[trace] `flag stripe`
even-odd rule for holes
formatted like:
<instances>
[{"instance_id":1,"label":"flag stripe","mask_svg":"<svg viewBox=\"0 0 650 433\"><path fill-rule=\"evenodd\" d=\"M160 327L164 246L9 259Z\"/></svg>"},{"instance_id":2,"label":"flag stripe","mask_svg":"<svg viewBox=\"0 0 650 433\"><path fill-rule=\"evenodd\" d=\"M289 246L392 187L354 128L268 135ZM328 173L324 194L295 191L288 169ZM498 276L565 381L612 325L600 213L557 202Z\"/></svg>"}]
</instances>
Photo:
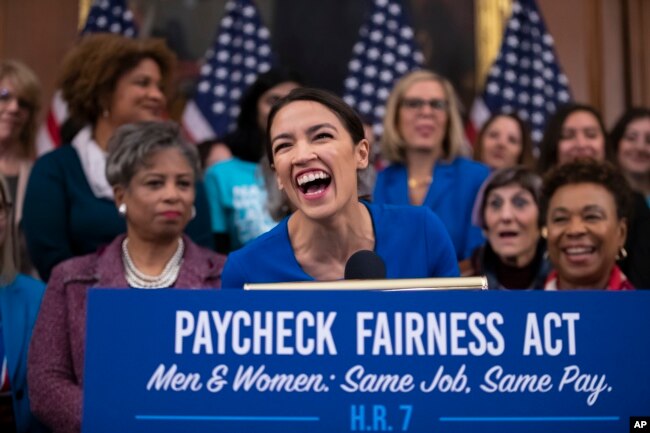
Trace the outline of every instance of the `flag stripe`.
<instances>
[{"instance_id":1,"label":"flag stripe","mask_svg":"<svg viewBox=\"0 0 650 433\"><path fill-rule=\"evenodd\" d=\"M189 101L187 104L183 113L182 120L183 129L192 142L197 143L215 137L215 134L212 128L199 109L194 101ZM186 125L191 125L190 129L186 128Z\"/></svg>"},{"instance_id":2,"label":"flag stripe","mask_svg":"<svg viewBox=\"0 0 650 433\"><path fill-rule=\"evenodd\" d=\"M206 52L194 96L188 103L183 114L183 129L197 141L222 136L234 129L239 110L240 99L249 86L256 80L257 75L270 69L273 62L269 30L263 25L259 12L252 0L229 0L226 6L226 13L220 23L213 45Z\"/></svg>"},{"instance_id":3,"label":"flag stripe","mask_svg":"<svg viewBox=\"0 0 650 433\"><path fill-rule=\"evenodd\" d=\"M114 33L129 37L137 37L137 29L131 12L128 8L126 0L95 0L90 10L81 34L100 33ZM61 92L57 91L54 96L45 119L39 128L36 141L37 153L40 155L49 151L61 144L60 130L61 126L68 116L67 106L62 97Z\"/></svg>"}]
</instances>

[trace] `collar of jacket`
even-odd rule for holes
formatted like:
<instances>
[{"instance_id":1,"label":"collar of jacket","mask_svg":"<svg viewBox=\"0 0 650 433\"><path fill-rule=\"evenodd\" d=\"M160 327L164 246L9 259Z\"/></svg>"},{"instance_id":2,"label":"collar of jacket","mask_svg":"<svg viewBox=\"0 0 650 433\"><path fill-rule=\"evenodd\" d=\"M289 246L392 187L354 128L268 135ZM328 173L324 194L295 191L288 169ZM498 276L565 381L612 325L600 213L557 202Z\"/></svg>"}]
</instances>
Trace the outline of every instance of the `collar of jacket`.
<instances>
[{"instance_id":1,"label":"collar of jacket","mask_svg":"<svg viewBox=\"0 0 650 433\"><path fill-rule=\"evenodd\" d=\"M115 238L111 243L88 256L86 263L80 263L77 272L66 275L64 279L64 283L79 282L85 282L90 284L94 287L111 288L128 288L122 258L121 243L127 235L123 234ZM185 250L181 267L177 280L173 287L178 288L200 288L206 286L206 280L218 280L221 274L223 261L216 260L218 257L195 245L187 236L183 235L183 239L185 243Z\"/></svg>"}]
</instances>

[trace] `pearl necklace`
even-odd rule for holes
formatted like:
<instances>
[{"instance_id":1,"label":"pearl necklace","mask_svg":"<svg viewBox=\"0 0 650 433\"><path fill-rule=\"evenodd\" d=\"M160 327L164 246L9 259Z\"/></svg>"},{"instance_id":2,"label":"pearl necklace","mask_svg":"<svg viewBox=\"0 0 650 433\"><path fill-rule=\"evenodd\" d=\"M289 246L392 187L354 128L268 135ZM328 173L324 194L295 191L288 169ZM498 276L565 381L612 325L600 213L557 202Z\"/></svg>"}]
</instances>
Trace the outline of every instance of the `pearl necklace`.
<instances>
[{"instance_id":1,"label":"pearl necklace","mask_svg":"<svg viewBox=\"0 0 650 433\"><path fill-rule=\"evenodd\" d=\"M160 275L156 276L152 276L145 274L138 270L131 258L127 247L129 238L125 238L122 244L122 257L125 270L125 277L130 287L147 289L154 288L164 288L171 287L177 279L183 259L184 245L183 239L179 237L177 249L165 266Z\"/></svg>"}]
</instances>

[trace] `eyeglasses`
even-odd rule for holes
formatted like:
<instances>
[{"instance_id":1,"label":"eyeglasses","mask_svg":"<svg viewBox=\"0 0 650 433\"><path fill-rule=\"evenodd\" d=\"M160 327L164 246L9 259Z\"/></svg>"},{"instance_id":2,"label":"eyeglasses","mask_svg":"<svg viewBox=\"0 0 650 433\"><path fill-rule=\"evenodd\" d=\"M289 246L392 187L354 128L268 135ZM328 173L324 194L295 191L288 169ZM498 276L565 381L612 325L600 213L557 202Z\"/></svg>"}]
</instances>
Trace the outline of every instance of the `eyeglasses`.
<instances>
[{"instance_id":1,"label":"eyeglasses","mask_svg":"<svg viewBox=\"0 0 650 433\"><path fill-rule=\"evenodd\" d=\"M433 110L438 111L446 111L449 105L448 101L440 99L433 99L427 100L419 98L404 98L401 102L401 106L410 110L418 111L423 109L426 104Z\"/></svg>"},{"instance_id":2,"label":"eyeglasses","mask_svg":"<svg viewBox=\"0 0 650 433\"><path fill-rule=\"evenodd\" d=\"M4 88L0 88L0 105L8 104L14 99L16 99L18 104L19 108L32 111L33 105L25 99L17 96L8 89Z\"/></svg>"}]
</instances>

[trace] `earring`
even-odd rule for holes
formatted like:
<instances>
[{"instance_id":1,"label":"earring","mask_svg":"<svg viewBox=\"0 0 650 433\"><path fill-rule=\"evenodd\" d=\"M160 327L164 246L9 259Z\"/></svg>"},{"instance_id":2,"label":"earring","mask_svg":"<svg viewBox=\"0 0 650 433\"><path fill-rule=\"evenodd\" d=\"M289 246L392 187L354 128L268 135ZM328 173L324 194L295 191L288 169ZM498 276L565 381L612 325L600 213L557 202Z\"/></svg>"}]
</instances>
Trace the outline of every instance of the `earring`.
<instances>
[{"instance_id":1,"label":"earring","mask_svg":"<svg viewBox=\"0 0 650 433\"><path fill-rule=\"evenodd\" d=\"M191 209L191 218L189 219L193 220L196 216L196 207L193 205Z\"/></svg>"},{"instance_id":2,"label":"earring","mask_svg":"<svg viewBox=\"0 0 650 433\"><path fill-rule=\"evenodd\" d=\"M622 260L626 258L628 254L625 248L626 247L621 247L616 257L616 259L617 261Z\"/></svg>"},{"instance_id":3,"label":"earring","mask_svg":"<svg viewBox=\"0 0 650 433\"><path fill-rule=\"evenodd\" d=\"M127 207L125 203L122 203L118 208L118 212L121 217L126 217L127 209Z\"/></svg>"},{"instance_id":4,"label":"earring","mask_svg":"<svg viewBox=\"0 0 650 433\"><path fill-rule=\"evenodd\" d=\"M545 239L547 239L548 235L548 230L546 226L545 226L541 228L540 233L541 237Z\"/></svg>"}]
</instances>

